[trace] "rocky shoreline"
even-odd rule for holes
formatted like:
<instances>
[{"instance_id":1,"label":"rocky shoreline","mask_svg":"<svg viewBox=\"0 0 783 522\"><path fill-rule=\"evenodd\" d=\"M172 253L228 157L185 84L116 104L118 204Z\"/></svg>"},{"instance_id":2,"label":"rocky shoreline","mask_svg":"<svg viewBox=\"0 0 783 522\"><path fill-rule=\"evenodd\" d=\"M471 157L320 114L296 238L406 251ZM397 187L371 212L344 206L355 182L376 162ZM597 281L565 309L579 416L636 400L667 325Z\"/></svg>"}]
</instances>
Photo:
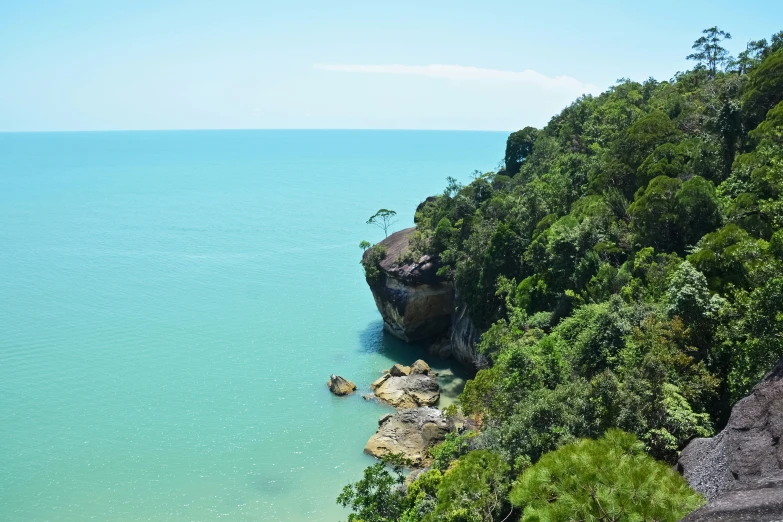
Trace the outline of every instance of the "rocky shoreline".
<instances>
[{"instance_id":1,"label":"rocky shoreline","mask_svg":"<svg viewBox=\"0 0 783 522\"><path fill-rule=\"evenodd\" d=\"M387 413L380 417L376 433L371 436L363 450L378 459L390 454L401 454L415 468L427 466L430 460L427 450L433 445L444 440L448 433L455 430L454 420L443 415L440 409L433 406L440 400L440 388L436 374L424 360L419 359L409 366L397 364L384 371L382 376L369 385L373 396L364 396L365 400L374 398L397 409L394 413ZM357 385L340 376L332 375L328 383L331 392L339 396L347 395L355 391Z\"/></svg>"}]
</instances>

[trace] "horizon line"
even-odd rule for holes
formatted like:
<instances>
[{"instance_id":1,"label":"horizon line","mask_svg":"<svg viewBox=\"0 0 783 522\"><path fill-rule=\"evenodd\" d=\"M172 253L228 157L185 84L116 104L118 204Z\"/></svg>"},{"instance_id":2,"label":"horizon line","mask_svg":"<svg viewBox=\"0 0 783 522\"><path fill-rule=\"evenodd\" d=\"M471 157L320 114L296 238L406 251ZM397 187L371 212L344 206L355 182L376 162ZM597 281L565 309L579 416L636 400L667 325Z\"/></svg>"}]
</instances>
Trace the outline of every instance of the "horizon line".
<instances>
[{"instance_id":1,"label":"horizon line","mask_svg":"<svg viewBox=\"0 0 783 522\"><path fill-rule=\"evenodd\" d=\"M324 127L280 128L270 127L248 128L230 128L176 128L154 129L70 129L44 130L0 130L0 134L40 134L71 133L142 132L203 132L226 131L373 131L396 132L514 132L514 129L455 129L433 128L383 128L379 127L355 128L332 128Z\"/></svg>"}]
</instances>

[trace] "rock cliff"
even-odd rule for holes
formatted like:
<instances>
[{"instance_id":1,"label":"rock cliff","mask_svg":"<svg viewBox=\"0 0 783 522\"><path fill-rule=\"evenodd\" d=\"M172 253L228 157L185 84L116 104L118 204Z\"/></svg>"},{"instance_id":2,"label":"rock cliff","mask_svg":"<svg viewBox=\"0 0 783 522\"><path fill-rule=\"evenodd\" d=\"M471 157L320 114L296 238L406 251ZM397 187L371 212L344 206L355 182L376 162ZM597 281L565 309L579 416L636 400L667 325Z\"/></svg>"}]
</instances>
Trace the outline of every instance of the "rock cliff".
<instances>
[{"instance_id":1,"label":"rock cliff","mask_svg":"<svg viewBox=\"0 0 783 522\"><path fill-rule=\"evenodd\" d=\"M691 515L687 520L773 520L766 515L783 519L783 502L780 496L783 492L783 445L779 444L783 428L783 359L753 390L750 394L735 405L726 428L714 437L695 439L681 452L678 467L693 488L706 496L711 502L705 507ZM778 502L771 502L771 498L777 498Z\"/></svg>"},{"instance_id":2,"label":"rock cliff","mask_svg":"<svg viewBox=\"0 0 783 522\"><path fill-rule=\"evenodd\" d=\"M437 256L423 256L416 260L406 259L409 246L409 237L416 231L413 227L396 232L379 243L386 248L386 255L378 265L383 277L376 281L367 280L377 307L384 321L384 327L389 333L406 342L413 342L437 339L431 351L442 356L453 356L464 365L475 368L486 366L486 360L476 352L475 344L480 334L471 322L464 305L456 298L454 283L437 276L441 263ZM368 251L363 259L367 259Z\"/></svg>"}]
</instances>

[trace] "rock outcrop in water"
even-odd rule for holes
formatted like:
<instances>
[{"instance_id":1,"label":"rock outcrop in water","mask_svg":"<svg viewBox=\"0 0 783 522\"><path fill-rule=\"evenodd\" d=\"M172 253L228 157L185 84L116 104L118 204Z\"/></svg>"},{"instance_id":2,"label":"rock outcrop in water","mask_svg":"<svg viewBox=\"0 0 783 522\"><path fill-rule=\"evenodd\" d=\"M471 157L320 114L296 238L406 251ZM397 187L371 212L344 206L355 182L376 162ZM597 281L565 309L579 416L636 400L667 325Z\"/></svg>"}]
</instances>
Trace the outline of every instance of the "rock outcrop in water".
<instances>
[{"instance_id":1,"label":"rock outcrop in water","mask_svg":"<svg viewBox=\"0 0 783 522\"><path fill-rule=\"evenodd\" d=\"M485 367L487 361L476 351L475 344L480 334L470 320L465 305L460 303L456 296L454 283L438 276L437 272L441 265L438 256L425 256L413 261L405 261L409 245L409 237L416 231L414 227L396 232L379 243L386 248L386 255L378 265L383 276L377 281L368 281L377 307L383 319L385 330L405 342L434 341L432 352L442 356L452 356L464 365L475 368Z\"/></svg>"},{"instance_id":2,"label":"rock outcrop in water","mask_svg":"<svg viewBox=\"0 0 783 522\"><path fill-rule=\"evenodd\" d=\"M356 385L352 382L340 376L332 374L327 384L331 392L336 395L341 396L349 394L356 390Z\"/></svg>"},{"instance_id":3,"label":"rock outcrop in water","mask_svg":"<svg viewBox=\"0 0 783 522\"><path fill-rule=\"evenodd\" d=\"M446 434L455 429L453 421L443 416L439 409L426 407L401 410L394 414L386 414L380 418L378 430L369 440L364 450L368 454L380 458L387 454L402 453L416 467L426 466L430 461L426 451L428 447L445 439Z\"/></svg>"},{"instance_id":4,"label":"rock outcrop in water","mask_svg":"<svg viewBox=\"0 0 783 522\"><path fill-rule=\"evenodd\" d=\"M678 467L693 488L703 494L710 502L707 506L689 516L686 520L771 520L783 519L783 446L779 443L783 430L783 359L753 390L750 394L735 405L726 428L714 437L694 439L681 453Z\"/></svg>"},{"instance_id":5,"label":"rock outcrop in water","mask_svg":"<svg viewBox=\"0 0 783 522\"><path fill-rule=\"evenodd\" d=\"M385 330L404 341L413 342L428 339L441 334L449 328L452 313L454 292L452 283L437 276L436 272L440 266L439 260L425 256L415 262L405 262L401 260L408 248L410 234L414 232L416 228L410 228L392 234L380 243L386 248L386 254L379 267L384 276L378 284L369 282L377 307L383 318Z\"/></svg>"}]
</instances>

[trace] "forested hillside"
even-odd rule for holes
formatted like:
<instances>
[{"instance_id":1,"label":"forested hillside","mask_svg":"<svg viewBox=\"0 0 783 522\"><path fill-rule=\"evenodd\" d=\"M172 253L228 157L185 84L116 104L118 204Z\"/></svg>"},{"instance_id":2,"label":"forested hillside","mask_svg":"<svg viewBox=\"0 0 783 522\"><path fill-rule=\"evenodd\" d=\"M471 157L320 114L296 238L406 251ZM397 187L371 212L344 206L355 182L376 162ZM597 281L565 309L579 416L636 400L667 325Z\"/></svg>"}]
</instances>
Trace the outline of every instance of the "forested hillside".
<instances>
[{"instance_id":1,"label":"forested hillside","mask_svg":"<svg viewBox=\"0 0 783 522\"><path fill-rule=\"evenodd\" d=\"M726 423L730 409L783 355L783 32L750 44L734 59L720 45L726 34L713 27L694 46L695 68L664 82L622 80L601 95L580 97L541 129L529 127L509 135L503 170L479 174L465 187L451 178L443 194L430 199L417 210L412 256L439 255L444 265L439 274L454 280L474 322L484 332L479 347L492 363L469 382L452 414L478 419L482 431L453 436L432 451L436 462L404 492L395 488L398 473L380 464L368 469L363 481L347 488L341 499L356 509L350 520L379 521L622 520L677 520L702 501L670 467L690 439L713 434ZM571 461L591 462L592 472L574 473Z\"/></svg>"}]
</instances>

